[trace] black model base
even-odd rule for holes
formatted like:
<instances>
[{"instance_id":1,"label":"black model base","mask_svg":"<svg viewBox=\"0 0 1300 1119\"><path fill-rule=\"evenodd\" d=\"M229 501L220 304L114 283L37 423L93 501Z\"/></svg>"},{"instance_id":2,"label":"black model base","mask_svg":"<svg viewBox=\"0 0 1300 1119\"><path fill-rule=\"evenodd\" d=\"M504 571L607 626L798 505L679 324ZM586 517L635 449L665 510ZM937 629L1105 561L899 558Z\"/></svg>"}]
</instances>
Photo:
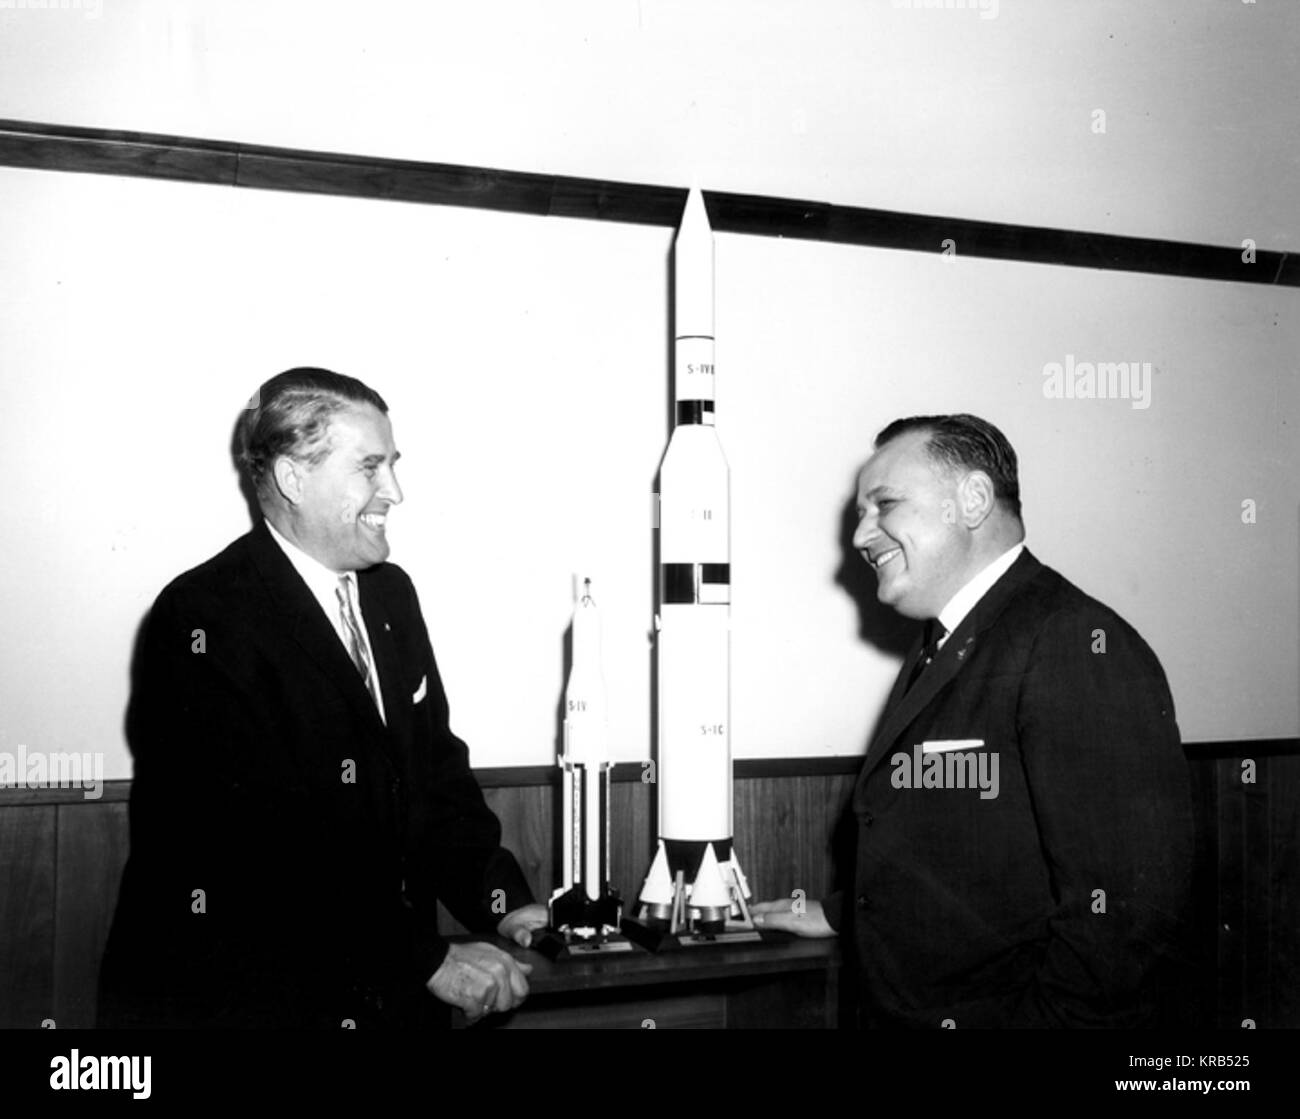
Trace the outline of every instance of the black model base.
<instances>
[{"instance_id":1,"label":"black model base","mask_svg":"<svg viewBox=\"0 0 1300 1119\"><path fill-rule=\"evenodd\" d=\"M602 932L590 937L549 928L534 933L530 946L552 960L587 958L609 954L634 952L634 943L617 931Z\"/></svg>"},{"instance_id":2,"label":"black model base","mask_svg":"<svg viewBox=\"0 0 1300 1119\"><path fill-rule=\"evenodd\" d=\"M590 930L592 936L604 928L618 929L622 911L621 898L617 892L607 889L595 900L590 899L582 885L578 884L551 901L549 908L551 927L560 930L570 930L581 935L582 930Z\"/></svg>"},{"instance_id":3,"label":"black model base","mask_svg":"<svg viewBox=\"0 0 1300 1119\"><path fill-rule=\"evenodd\" d=\"M617 892L606 888L598 899L590 899L580 883L551 900L549 907L550 927L533 934L531 946L553 960L618 952L630 951L633 945L618 932L622 911L621 898Z\"/></svg>"},{"instance_id":4,"label":"black model base","mask_svg":"<svg viewBox=\"0 0 1300 1119\"><path fill-rule=\"evenodd\" d=\"M657 953L686 949L733 945L743 943L757 943L765 941L763 933L751 926L740 924L726 924L722 931L714 933L694 932L687 930L672 933L667 922L651 919L624 918L621 924L622 933L631 941L650 952Z\"/></svg>"}]
</instances>

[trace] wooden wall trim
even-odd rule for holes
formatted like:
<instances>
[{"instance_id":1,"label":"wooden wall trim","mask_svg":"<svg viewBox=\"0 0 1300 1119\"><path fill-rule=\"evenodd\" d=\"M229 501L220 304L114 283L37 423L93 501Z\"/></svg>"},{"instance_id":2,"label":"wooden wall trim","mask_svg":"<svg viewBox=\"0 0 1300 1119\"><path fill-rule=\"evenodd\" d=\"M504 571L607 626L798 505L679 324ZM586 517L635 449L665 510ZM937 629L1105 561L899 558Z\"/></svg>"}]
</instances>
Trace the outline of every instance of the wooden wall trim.
<instances>
[{"instance_id":1,"label":"wooden wall trim","mask_svg":"<svg viewBox=\"0 0 1300 1119\"><path fill-rule=\"evenodd\" d=\"M58 805L91 805L128 801L131 783L131 779L103 780L102 795L96 798L87 798L82 787L63 788L57 787L0 787L0 808L11 807L28 807Z\"/></svg>"},{"instance_id":2,"label":"wooden wall trim","mask_svg":"<svg viewBox=\"0 0 1300 1119\"><path fill-rule=\"evenodd\" d=\"M468 166L321 152L203 139L0 119L0 165L56 171L112 174L241 187L329 194L540 215L677 227L687 193L681 188ZM950 238L961 256L1236 282L1300 286L1300 260L1285 252L1258 250L1253 263L1244 263L1240 246L1226 247L892 211L757 195L704 191L714 231L938 254Z\"/></svg>"},{"instance_id":3,"label":"wooden wall trim","mask_svg":"<svg viewBox=\"0 0 1300 1119\"><path fill-rule=\"evenodd\" d=\"M1190 761L1217 758L1249 758L1300 754L1300 738L1269 738L1261 739L1227 740L1209 741L1183 744L1184 751Z\"/></svg>"},{"instance_id":4,"label":"wooden wall trim","mask_svg":"<svg viewBox=\"0 0 1300 1119\"><path fill-rule=\"evenodd\" d=\"M805 777L855 776L861 765L861 755L758 759L734 759L733 775L736 780ZM102 797L88 800L81 788L0 788L0 807L71 805L123 802L129 799L131 779L116 779L103 781ZM1184 744L1184 752L1190 762L1214 759L1300 755L1300 738L1283 738L1210 741ZM558 766L537 766L486 767L474 770L481 788L520 788L558 786L560 777ZM646 762L621 762L615 764L612 780L617 783L638 783L644 780Z\"/></svg>"}]
</instances>

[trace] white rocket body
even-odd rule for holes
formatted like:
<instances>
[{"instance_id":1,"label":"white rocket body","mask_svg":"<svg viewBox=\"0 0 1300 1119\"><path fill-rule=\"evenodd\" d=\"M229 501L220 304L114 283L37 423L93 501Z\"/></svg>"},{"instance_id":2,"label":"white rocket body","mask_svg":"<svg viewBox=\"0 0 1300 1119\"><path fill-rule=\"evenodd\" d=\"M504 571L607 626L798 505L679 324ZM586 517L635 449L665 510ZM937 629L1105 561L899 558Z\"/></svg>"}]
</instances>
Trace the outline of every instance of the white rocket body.
<instances>
[{"instance_id":1,"label":"white rocket body","mask_svg":"<svg viewBox=\"0 0 1300 1119\"><path fill-rule=\"evenodd\" d=\"M747 890L732 851L732 775L730 741L730 544L729 469L714 423L713 240L701 194L692 189L675 243L675 425L660 470L659 527L660 571L658 631L658 752L657 773L660 844L640 899L649 917L666 919L664 892L684 888L687 923L716 926L729 915L741 913ZM679 898L670 913L676 926Z\"/></svg>"}]
</instances>

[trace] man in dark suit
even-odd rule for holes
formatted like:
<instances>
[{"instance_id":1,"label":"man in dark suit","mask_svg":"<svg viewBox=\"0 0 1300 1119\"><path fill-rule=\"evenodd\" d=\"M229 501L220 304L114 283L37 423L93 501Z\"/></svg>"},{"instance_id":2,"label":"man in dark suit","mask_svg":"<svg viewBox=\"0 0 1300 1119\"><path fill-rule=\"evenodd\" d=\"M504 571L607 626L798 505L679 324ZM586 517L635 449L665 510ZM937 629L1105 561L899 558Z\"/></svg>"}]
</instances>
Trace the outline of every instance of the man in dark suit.
<instances>
[{"instance_id":1,"label":"man in dark suit","mask_svg":"<svg viewBox=\"0 0 1300 1119\"><path fill-rule=\"evenodd\" d=\"M470 771L466 747L449 729L448 705L413 586L403 570L387 562L386 517L403 498L393 470L398 457L385 402L362 382L323 370L297 368L266 382L240 421L240 457L264 514L251 532L164 589L141 636L128 725L136 765L131 802L131 851L101 976L101 1026L413 1027L448 1024L451 1004L473 1019L516 1006L527 995L527 967L485 941L450 945L436 929L439 898L473 932L495 931L524 945L545 920Z\"/></svg>"},{"instance_id":2,"label":"man in dark suit","mask_svg":"<svg viewBox=\"0 0 1300 1119\"><path fill-rule=\"evenodd\" d=\"M1169 688L1155 654L1122 618L1043 565L1024 549L1016 455L1000 431L974 416L917 416L887 426L859 477L857 548L877 574L879 600L926 625L903 666L866 755L850 806L857 833L852 892L809 903L765 902L755 907L759 923L809 936L843 935L861 975L863 1025L916 1027L1131 1027L1151 1024L1158 967L1179 943L1190 888L1193 839L1189 782Z\"/></svg>"}]
</instances>

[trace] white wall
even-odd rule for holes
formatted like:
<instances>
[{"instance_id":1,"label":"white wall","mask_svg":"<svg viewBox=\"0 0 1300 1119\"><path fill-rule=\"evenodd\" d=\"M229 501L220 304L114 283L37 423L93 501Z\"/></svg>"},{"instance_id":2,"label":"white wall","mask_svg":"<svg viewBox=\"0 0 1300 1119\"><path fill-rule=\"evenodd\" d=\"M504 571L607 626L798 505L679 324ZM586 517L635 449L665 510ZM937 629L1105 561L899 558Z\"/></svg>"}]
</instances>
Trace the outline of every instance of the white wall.
<instances>
[{"instance_id":1,"label":"white wall","mask_svg":"<svg viewBox=\"0 0 1300 1119\"><path fill-rule=\"evenodd\" d=\"M590 570L601 590L615 751L622 761L649 756L652 481L667 431L666 230L365 201L36 171L0 170L0 424L0 520L8 527L0 565L0 612L11 639L0 655L0 749L105 751L109 778L130 773L121 727L132 637L154 593L248 527L227 448L236 411L260 380L291 364L319 363L363 377L388 397L400 446L406 501L393 518L394 558L414 575L444 669L455 721L481 766L552 761L572 573ZM1292 364L1300 334L1289 291L720 235L717 242L720 430L733 468L734 746L737 757L859 753L892 679L897 657L860 635L857 606L837 581L842 509L873 434L897 414L972 409L1002 424L1021 454L1030 544L1042 558L1124 613L1153 644L1169 671L1186 739L1262 737L1297 733L1297 393ZM1149 403L1045 399L1042 367L1071 353L1079 360L1149 360L1156 368ZM1240 502L1257 501L1257 524L1242 524Z\"/></svg>"},{"instance_id":2,"label":"white wall","mask_svg":"<svg viewBox=\"0 0 1300 1119\"><path fill-rule=\"evenodd\" d=\"M1153 646L1170 677L1184 740L1290 736L1300 727L1299 675L1300 389L1294 368L1300 332L1293 291L1184 280L727 236L719 238L719 423L733 470L737 706L733 716L738 753L859 752L882 705L898 663L857 637L857 613L838 581L840 513L875 433L899 415L970 410L999 424L1019 453L1028 545L1039 558L1127 617ZM1149 402L1047 398L1043 368L1072 354L1077 361L1148 361L1154 366ZM1242 523L1242 501L1256 502L1255 524Z\"/></svg>"},{"instance_id":3,"label":"white wall","mask_svg":"<svg viewBox=\"0 0 1300 1119\"><path fill-rule=\"evenodd\" d=\"M238 409L262 380L293 364L322 364L361 377L383 392L392 410L406 500L390 523L395 557L415 578L443 666L458 728L474 742L476 764L551 761L572 575L579 569L596 577L613 648L608 676L620 757L647 756L646 634L651 610L651 492L666 420L664 261L671 240L668 231L145 181L0 170L0 240L10 265L0 272L0 469L17 482L0 499L6 539L0 563L0 613L11 636L0 654L0 748L107 750L109 777L128 773L120 732L132 636L152 598L172 576L206 558L249 526L227 448Z\"/></svg>"},{"instance_id":4,"label":"white wall","mask_svg":"<svg viewBox=\"0 0 1300 1119\"><path fill-rule=\"evenodd\" d=\"M80 0L81 10L0 9L0 116L15 118L685 186L691 179L721 189L944 215L1232 245L1248 237L1269 248L1297 249L1295 105L1300 98L1300 7L1270 0L983 0L992 20L975 10L907 10L888 0L548 0L495 0L490 5L427 0ZM1096 109L1106 111L1106 133L1092 131Z\"/></svg>"},{"instance_id":5,"label":"white wall","mask_svg":"<svg viewBox=\"0 0 1300 1119\"><path fill-rule=\"evenodd\" d=\"M323 364L370 380L392 404L408 501L393 519L394 558L414 574L444 667L455 719L481 766L551 761L572 572L590 569L601 587L616 755L629 761L649 755L652 481L667 431L667 230L0 168L0 589L0 750L105 750L110 778L130 773L121 731L131 639L157 589L247 527L227 449L236 409L262 379L292 364ZM0 117L685 185L1091 230L1295 249L1297 7L1204 2L999 4L998 17L842 0L792 9L788 4L659 2L461 5L106 1L77 10L0 8ZM1186 739L1297 734L1298 325L1293 291L723 236L717 238L720 426L734 472L735 749L738 757L860 752L898 661L861 635L857 606L837 581L841 509L873 433L899 413L970 409L1001 423L1021 453L1031 548L1138 625L1167 665ZM1043 398L1042 367L1071 353L1079 360L1147 360L1157 367L1151 406ZM1107 133L1091 132L1092 109L1107 110ZM1240 521L1245 499L1257 501L1257 524Z\"/></svg>"}]
</instances>

